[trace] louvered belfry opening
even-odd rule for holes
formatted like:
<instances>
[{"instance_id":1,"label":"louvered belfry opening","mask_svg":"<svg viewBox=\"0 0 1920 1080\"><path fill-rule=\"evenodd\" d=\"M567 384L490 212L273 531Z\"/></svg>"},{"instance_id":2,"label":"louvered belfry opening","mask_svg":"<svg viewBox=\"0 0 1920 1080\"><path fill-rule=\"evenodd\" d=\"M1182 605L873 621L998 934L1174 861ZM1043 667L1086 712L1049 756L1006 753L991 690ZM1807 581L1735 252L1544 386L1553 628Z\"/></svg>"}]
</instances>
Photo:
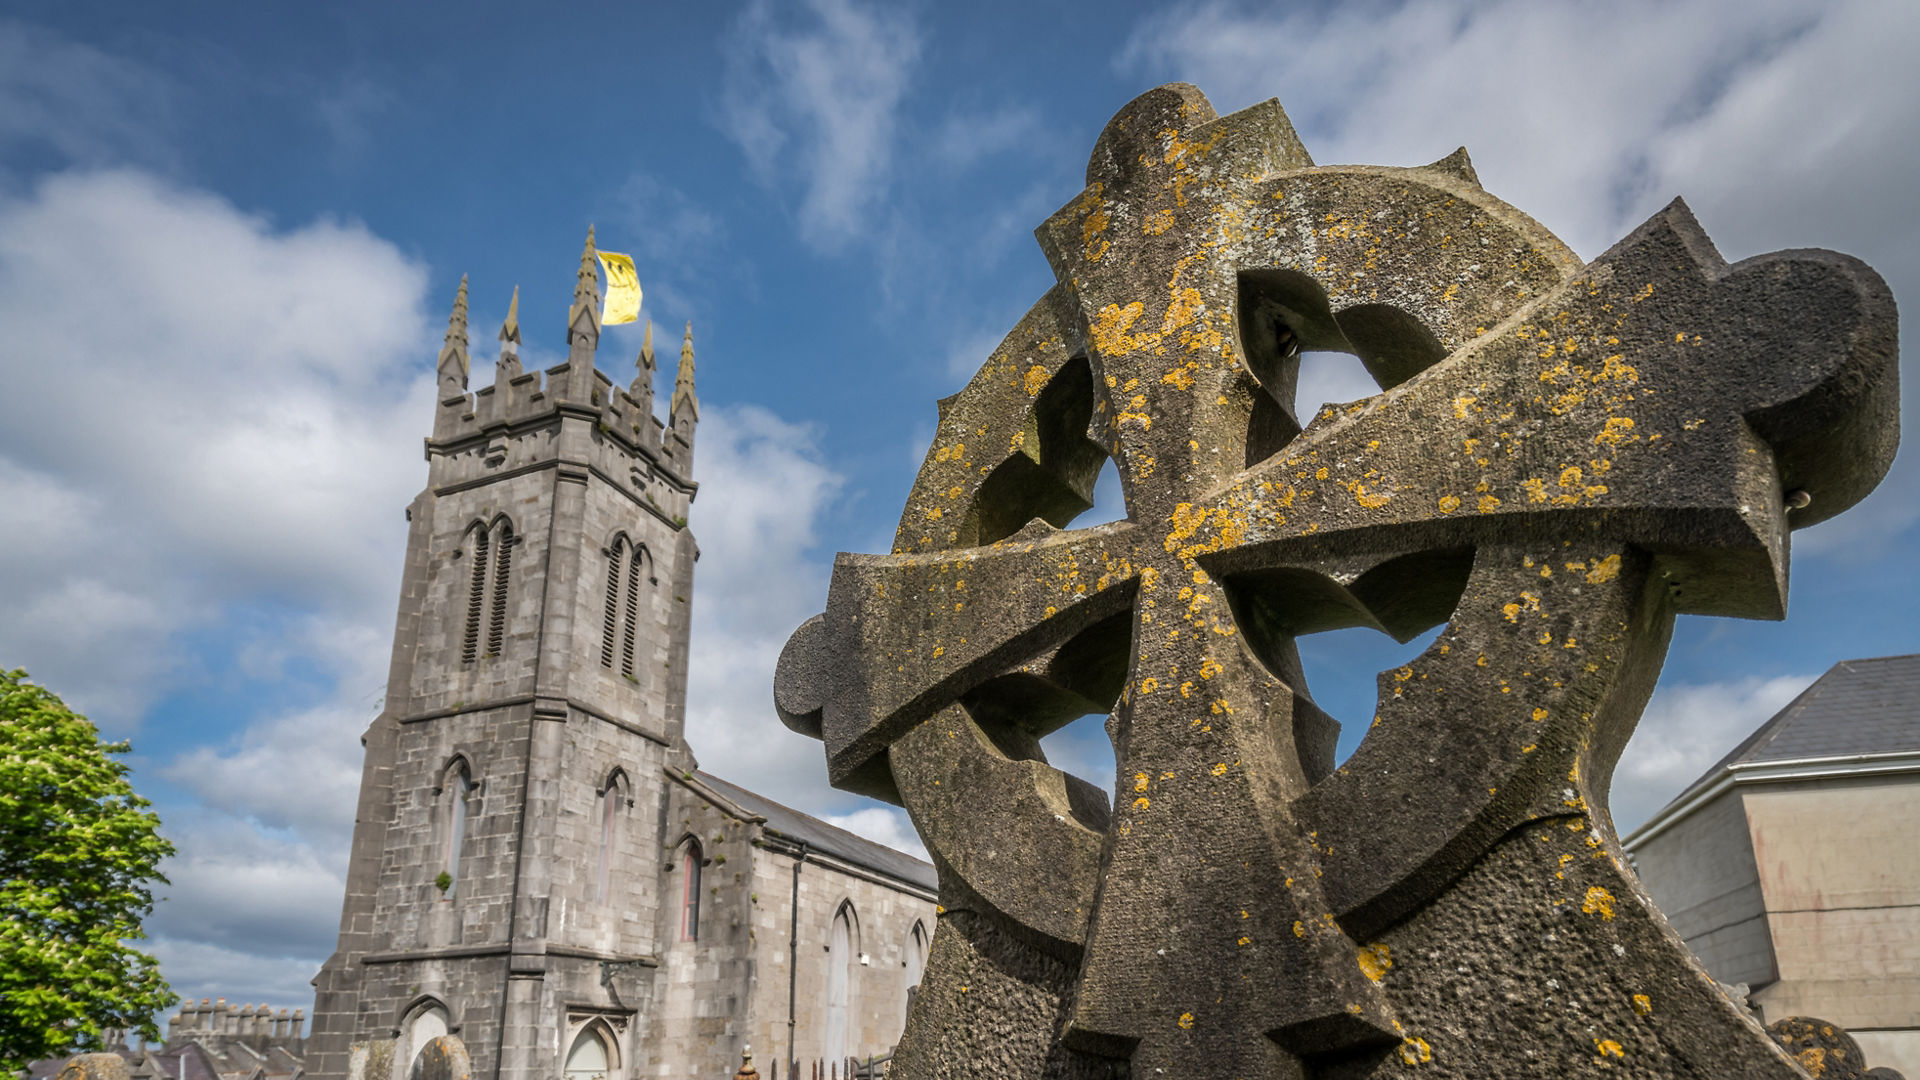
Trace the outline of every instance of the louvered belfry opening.
<instances>
[{"instance_id":1,"label":"louvered belfry opening","mask_svg":"<svg viewBox=\"0 0 1920 1080\"><path fill-rule=\"evenodd\" d=\"M496 550L492 590L492 600L488 631L487 656L500 656L503 646L507 610L506 601L511 571L511 556L514 538L511 522L501 518L495 527L499 534Z\"/></svg>"},{"instance_id":2,"label":"louvered belfry opening","mask_svg":"<svg viewBox=\"0 0 1920 1080\"><path fill-rule=\"evenodd\" d=\"M477 522L471 531L471 567L466 626L461 655L464 664L477 660L480 624L486 589L486 578L489 567L490 538L485 528Z\"/></svg>"},{"instance_id":3,"label":"louvered belfry opening","mask_svg":"<svg viewBox=\"0 0 1920 1080\"><path fill-rule=\"evenodd\" d=\"M620 625L620 599L623 570L628 559L629 542L623 534L615 538L609 550L603 632L600 654L600 661L603 667L611 669L614 665L616 641Z\"/></svg>"},{"instance_id":4,"label":"louvered belfry opening","mask_svg":"<svg viewBox=\"0 0 1920 1080\"><path fill-rule=\"evenodd\" d=\"M461 653L462 663L472 663L481 658L499 656L504 646L507 615L507 596L510 586L512 554L515 538L511 522L501 516L490 526L478 521L469 528L471 563L465 629ZM482 647L483 621L485 633L484 653Z\"/></svg>"},{"instance_id":5,"label":"louvered belfry opening","mask_svg":"<svg viewBox=\"0 0 1920 1080\"><path fill-rule=\"evenodd\" d=\"M649 553L645 547L636 545L622 533L616 537L606 550L608 561L606 592L600 660L603 667L615 669L617 655L619 675L631 679L635 677L637 644L640 615L640 588L642 576L646 572Z\"/></svg>"},{"instance_id":6,"label":"louvered belfry opening","mask_svg":"<svg viewBox=\"0 0 1920 1080\"><path fill-rule=\"evenodd\" d=\"M635 673L634 661L639 611L639 585L645 548L635 548L628 561L623 631L621 645L621 675L631 678Z\"/></svg>"}]
</instances>

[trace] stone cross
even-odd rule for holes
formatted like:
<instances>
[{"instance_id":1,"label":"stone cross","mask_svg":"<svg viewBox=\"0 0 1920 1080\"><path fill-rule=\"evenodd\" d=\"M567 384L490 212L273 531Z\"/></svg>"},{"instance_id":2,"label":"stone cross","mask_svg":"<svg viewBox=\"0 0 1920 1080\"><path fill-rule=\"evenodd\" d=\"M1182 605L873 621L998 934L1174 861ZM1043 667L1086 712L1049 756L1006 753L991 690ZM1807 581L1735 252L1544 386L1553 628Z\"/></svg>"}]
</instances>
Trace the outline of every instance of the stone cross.
<instances>
[{"instance_id":1,"label":"stone cross","mask_svg":"<svg viewBox=\"0 0 1920 1080\"><path fill-rule=\"evenodd\" d=\"M1783 618L1789 530L1845 510L1879 482L1896 445L1895 315L1887 287L1861 262L1819 250L1779 253L1728 266L1677 200L1591 264L1480 186L1463 150L1427 168L1315 167L1276 101L1220 118L1195 88L1177 84L1143 94L1113 118L1093 149L1085 190L1037 230L1057 282L951 400L887 556L840 555L824 613L797 631L780 660L775 699L788 724L825 740L832 782L906 806L939 871L944 916L894 1070L905 1077L1413 1075L1441 1062L1456 1075L1578 1075L1623 1065L1647 1075L1795 1076L1791 1062L1694 965L1625 870L1603 802L1612 767L1655 683L1676 612ZM1442 624L1426 653L1380 678L1377 716L1351 759L1334 768L1335 723L1311 702L1294 643L1299 634L1364 625L1407 640ZM1118 801L1047 764L1038 739L1079 715L1105 712L1116 751ZM1301 349L1351 353L1381 387L1378 395L1302 418L1293 405ZM1125 489L1126 521L1070 530L1109 456Z\"/></svg>"}]
</instances>

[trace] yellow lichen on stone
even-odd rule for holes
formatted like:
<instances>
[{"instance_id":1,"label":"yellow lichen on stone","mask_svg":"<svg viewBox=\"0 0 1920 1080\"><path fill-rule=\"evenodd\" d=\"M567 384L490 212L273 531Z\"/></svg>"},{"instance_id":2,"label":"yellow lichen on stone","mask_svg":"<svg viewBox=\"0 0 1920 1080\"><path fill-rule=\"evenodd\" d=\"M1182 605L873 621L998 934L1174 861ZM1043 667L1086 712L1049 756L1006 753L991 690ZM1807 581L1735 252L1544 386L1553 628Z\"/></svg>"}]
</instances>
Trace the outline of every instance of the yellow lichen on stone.
<instances>
[{"instance_id":1,"label":"yellow lichen on stone","mask_svg":"<svg viewBox=\"0 0 1920 1080\"><path fill-rule=\"evenodd\" d=\"M1357 955L1358 965L1367 978L1376 983L1380 982L1386 973L1393 965L1389 946L1383 943L1375 943L1370 945L1359 946Z\"/></svg>"},{"instance_id":2,"label":"yellow lichen on stone","mask_svg":"<svg viewBox=\"0 0 1920 1080\"><path fill-rule=\"evenodd\" d=\"M1596 1039L1597 1058L1601 1060L1608 1058L1624 1058L1624 1049L1619 1042L1609 1039Z\"/></svg>"},{"instance_id":3,"label":"yellow lichen on stone","mask_svg":"<svg viewBox=\"0 0 1920 1080\"><path fill-rule=\"evenodd\" d=\"M1024 389L1029 397L1036 397L1046 385L1049 379L1049 374L1044 366L1036 364L1030 367L1024 377Z\"/></svg>"},{"instance_id":4,"label":"yellow lichen on stone","mask_svg":"<svg viewBox=\"0 0 1920 1080\"><path fill-rule=\"evenodd\" d=\"M1592 568L1586 575L1586 581L1593 584L1599 584L1612 580L1618 575L1622 561L1618 554L1612 554L1594 563Z\"/></svg>"},{"instance_id":5,"label":"yellow lichen on stone","mask_svg":"<svg viewBox=\"0 0 1920 1080\"><path fill-rule=\"evenodd\" d=\"M1645 994L1634 994L1631 998L1633 1008L1636 1014L1644 1017L1651 1015L1652 1009L1650 997Z\"/></svg>"},{"instance_id":6,"label":"yellow lichen on stone","mask_svg":"<svg viewBox=\"0 0 1920 1080\"><path fill-rule=\"evenodd\" d=\"M1416 1065L1430 1062L1432 1058L1432 1051L1430 1045L1423 1039L1417 1037L1409 1036L1404 1038L1399 1051L1402 1060L1408 1065Z\"/></svg>"},{"instance_id":7,"label":"yellow lichen on stone","mask_svg":"<svg viewBox=\"0 0 1920 1080\"><path fill-rule=\"evenodd\" d=\"M1615 898L1605 889L1599 886L1591 886L1587 892L1582 907L1584 913L1601 915L1603 921L1611 921L1614 917Z\"/></svg>"},{"instance_id":8,"label":"yellow lichen on stone","mask_svg":"<svg viewBox=\"0 0 1920 1080\"><path fill-rule=\"evenodd\" d=\"M1183 1012L1177 1022L1178 1026L1184 1030L1189 1030L1193 1027L1195 1020L1194 1015L1190 1012Z\"/></svg>"},{"instance_id":9,"label":"yellow lichen on stone","mask_svg":"<svg viewBox=\"0 0 1920 1080\"><path fill-rule=\"evenodd\" d=\"M1634 422L1630 417L1610 417L1606 421L1601 432L1592 439L1595 444L1605 444L1616 448L1625 442L1630 441L1637 437L1633 434Z\"/></svg>"}]
</instances>

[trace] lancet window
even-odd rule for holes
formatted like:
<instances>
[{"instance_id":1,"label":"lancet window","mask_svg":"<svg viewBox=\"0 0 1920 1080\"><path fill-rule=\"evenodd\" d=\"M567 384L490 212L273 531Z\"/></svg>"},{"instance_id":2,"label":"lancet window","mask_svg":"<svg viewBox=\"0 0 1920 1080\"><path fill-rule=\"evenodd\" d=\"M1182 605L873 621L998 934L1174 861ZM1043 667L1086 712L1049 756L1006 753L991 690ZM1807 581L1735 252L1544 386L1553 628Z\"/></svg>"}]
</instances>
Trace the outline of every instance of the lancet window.
<instances>
[{"instance_id":1,"label":"lancet window","mask_svg":"<svg viewBox=\"0 0 1920 1080\"><path fill-rule=\"evenodd\" d=\"M483 657L496 657L503 651L508 615L507 600L510 587L512 552L516 540L512 523L502 515L491 523L475 522L468 530L466 551L470 558L466 625L462 646L462 662L471 663Z\"/></svg>"},{"instance_id":2,"label":"lancet window","mask_svg":"<svg viewBox=\"0 0 1920 1080\"><path fill-rule=\"evenodd\" d=\"M636 545L624 533L616 536L608 549L608 566L601 657L603 667L617 670L624 677L634 678L640 610L640 591L643 575L649 585L653 583L650 556L645 547Z\"/></svg>"}]
</instances>

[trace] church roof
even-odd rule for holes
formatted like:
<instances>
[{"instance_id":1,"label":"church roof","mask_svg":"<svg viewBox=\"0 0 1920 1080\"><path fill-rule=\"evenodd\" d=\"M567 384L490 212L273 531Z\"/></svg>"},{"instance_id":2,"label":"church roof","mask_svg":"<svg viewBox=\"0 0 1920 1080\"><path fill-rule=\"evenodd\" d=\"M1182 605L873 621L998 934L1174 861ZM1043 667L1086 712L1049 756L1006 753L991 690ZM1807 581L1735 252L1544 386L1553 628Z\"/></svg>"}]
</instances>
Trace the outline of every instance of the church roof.
<instances>
[{"instance_id":1,"label":"church roof","mask_svg":"<svg viewBox=\"0 0 1920 1080\"><path fill-rule=\"evenodd\" d=\"M702 770L695 773L699 782L751 814L764 819L764 829L851 864L912 884L930 892L937 892L937 879L932 864L865 838L728 782Z\"/></svg>"},{"instance_id":2,"label":"church roof","mask_svg":"<svg viewBox=\"0 0 1920 1080\"><path fill-rule=\"evenodd\" d=\"M1644 834L1729 774L1750 768L1815 762L1836 763L1838 759L1867 759L1920 753L1920 654L1840 661L1778 713L1768 720L1654 815L1636 834Z\"/></svg>"}]
</instances>

